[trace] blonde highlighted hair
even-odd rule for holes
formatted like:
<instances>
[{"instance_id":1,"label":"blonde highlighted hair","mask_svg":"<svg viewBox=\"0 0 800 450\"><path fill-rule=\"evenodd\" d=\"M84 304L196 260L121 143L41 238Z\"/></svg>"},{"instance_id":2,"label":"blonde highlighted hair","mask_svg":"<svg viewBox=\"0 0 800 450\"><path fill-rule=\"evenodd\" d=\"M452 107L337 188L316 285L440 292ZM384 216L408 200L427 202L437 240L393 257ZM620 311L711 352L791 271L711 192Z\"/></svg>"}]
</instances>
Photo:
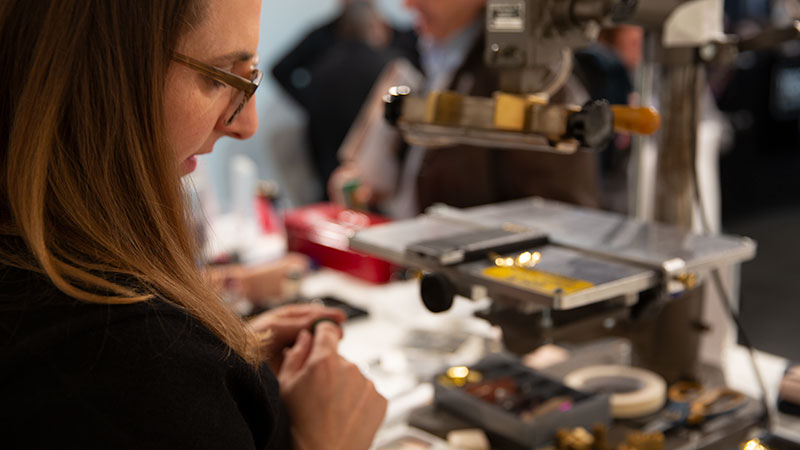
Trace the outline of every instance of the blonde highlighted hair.
<instances>
[{"instance_id":1,"label":"blonde highlighted hair","mask_svg":"<svg viewBox=\"0 0 800 450\"><path fill-rule=\"evenodd\" d=\"M202 0L4 0L0 5L0 159L0 234L5 235L3 242L25 242L21 249L6 245L0 249L0 258L7 264L44 272L58 289L72 297L89 302L112 304L136 303L158 297L177 305L196 317L251 364L259 359L253 335L206 284L195 265L196 251L175 156L165 137L163 106L165 82L171 54L183 33L200 21L206 8Z\"/></svg>"}]
</instances>

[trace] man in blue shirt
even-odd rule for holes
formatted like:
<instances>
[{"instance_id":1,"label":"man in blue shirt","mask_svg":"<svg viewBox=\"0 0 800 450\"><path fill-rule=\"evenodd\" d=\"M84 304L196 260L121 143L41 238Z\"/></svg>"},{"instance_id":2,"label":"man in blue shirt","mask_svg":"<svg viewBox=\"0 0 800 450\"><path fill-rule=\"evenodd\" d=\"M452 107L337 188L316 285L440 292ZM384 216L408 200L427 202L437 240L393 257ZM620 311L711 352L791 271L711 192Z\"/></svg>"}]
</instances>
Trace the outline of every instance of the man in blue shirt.
<instances>
[{"instance_id":1,"label":"man in blue shirt","mask_svg":"<svg viewBox=\"0 0 800 450\"><path fill-rule=\"evenodd\" d=\"M400 155L401 169L395 192L390 194L389 210L394 217L408 217L417 214L436 202L458 207L466 207L498 202L529 196L538 196L592 207L597 206L598 178L596 156L585 151L570 155L520 150L492 149L462 145L431 149L411 147ZM405 0L405 5L415 13L421 64L426 77L425 91L448 90L471 96L490 97L499 87L499 75L496 70L486 67L483 61L485 0ZM552 100L558 102L582 103L589 98L575 80L571 80ZM346 177L334 177L339 181Z\"/></svg>"}]
</instances>

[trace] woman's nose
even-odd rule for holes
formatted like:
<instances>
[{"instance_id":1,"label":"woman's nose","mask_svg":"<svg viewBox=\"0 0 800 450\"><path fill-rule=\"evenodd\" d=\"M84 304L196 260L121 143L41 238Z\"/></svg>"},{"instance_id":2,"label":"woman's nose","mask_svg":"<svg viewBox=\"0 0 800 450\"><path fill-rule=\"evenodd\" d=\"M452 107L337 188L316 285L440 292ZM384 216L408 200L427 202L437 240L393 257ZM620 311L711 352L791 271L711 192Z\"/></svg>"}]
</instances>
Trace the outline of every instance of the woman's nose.
<instances>
[{"instance_id":1,"label":"woman's nose","mask_svg":"<svg viewBox=\"0 0 800 450\"><path fill-rule=\"evenodd\" d=\"M219 118L218 126L222 127L224 133L229 136L238 139L246 139L251 137L256 133L258 126L258 115L256 105L255 96L252 96L239 114L231 124L227 126L225 124L226 117Z\"/></svg>"}]
</instances>

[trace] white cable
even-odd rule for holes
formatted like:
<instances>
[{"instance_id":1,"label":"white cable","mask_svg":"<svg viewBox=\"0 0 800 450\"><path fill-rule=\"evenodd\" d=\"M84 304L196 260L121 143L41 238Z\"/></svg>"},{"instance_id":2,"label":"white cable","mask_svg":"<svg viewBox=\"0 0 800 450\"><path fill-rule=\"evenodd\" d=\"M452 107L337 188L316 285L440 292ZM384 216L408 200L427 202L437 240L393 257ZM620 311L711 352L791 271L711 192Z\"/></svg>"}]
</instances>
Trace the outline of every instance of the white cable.
<instances>
[{"instance_id":1,"label":"white cable","mask_svg":"<svg viewBox=\"0 0 800 450\"><path fill-rule=\"evenodd\" d=\"M562 51L562 60L558 70L555 75L555 76L548 84L546 88L542 90L542 94L545 94L548 100L554 96L567 82L572 72L573 64L573 55L571 49L565 47Z\"/></svg>"}]
</instances>

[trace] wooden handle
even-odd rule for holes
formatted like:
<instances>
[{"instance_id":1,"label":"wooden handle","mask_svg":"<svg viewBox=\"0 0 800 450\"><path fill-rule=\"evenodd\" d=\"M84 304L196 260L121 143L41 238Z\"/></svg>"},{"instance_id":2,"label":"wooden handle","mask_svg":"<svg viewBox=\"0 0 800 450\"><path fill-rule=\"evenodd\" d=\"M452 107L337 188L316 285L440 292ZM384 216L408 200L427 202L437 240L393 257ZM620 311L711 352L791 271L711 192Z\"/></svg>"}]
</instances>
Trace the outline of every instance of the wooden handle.
<instances>
[{"instance_id":1,"label":"wooden handle","mask_svg":"<svg viewBox=\"0 0 800 450\"><path fill-rule=\"evenodd\" d=\"M646 135L650 135L656 132L660 128L661 122L661 115L652 107L632 107L621 105L612 105L612 110L614 113L614 123L616 131L623 131Z\"/></svg>"}]
</instances>

